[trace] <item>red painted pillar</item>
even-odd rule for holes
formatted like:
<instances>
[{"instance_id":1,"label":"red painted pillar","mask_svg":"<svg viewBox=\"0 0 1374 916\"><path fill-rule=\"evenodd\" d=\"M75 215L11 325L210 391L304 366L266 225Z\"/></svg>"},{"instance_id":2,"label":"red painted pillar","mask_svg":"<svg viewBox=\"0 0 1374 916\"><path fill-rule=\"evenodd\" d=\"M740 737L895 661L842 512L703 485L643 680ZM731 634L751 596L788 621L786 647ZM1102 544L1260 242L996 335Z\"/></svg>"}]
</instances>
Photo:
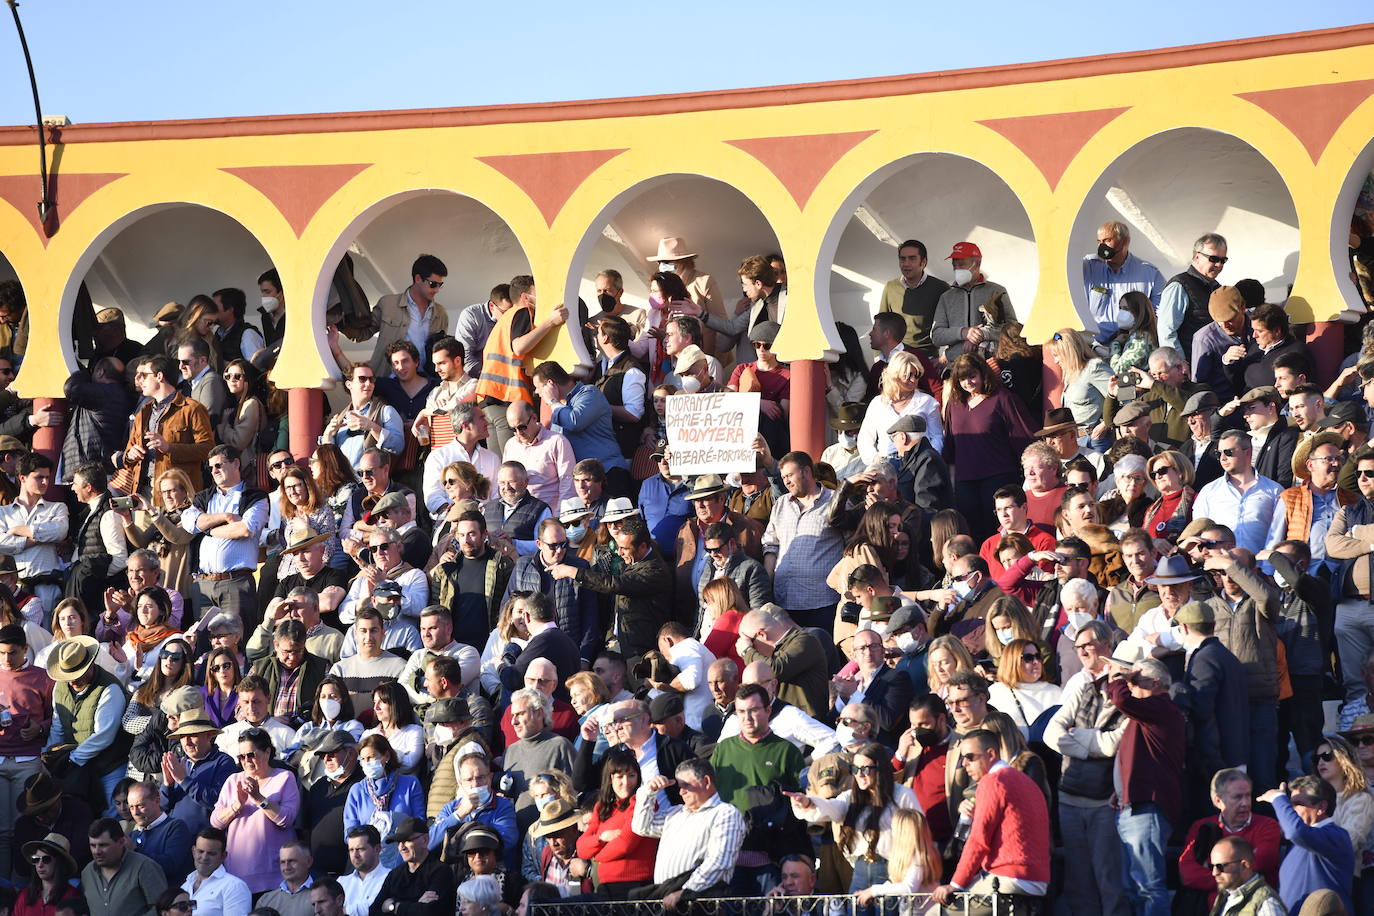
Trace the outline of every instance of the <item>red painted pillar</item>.
<instances>
[{"instance_id":1,"label":"red painted pillar","mask_svg":"<svg viewBox=\"0 0 1374 916\"><path fill-rule=\"evenodd\" d=\"M313 388L291 388L288 392L289 449L297 461L304 462L314 451L323 428L323 392Z\"/></svg>"},{"instance_id":2,"label":"red painted pillar","mask_svg":"<svg viewBox=\"0 0 1374 916\"><path fill-rule=\"evenodd\" d=\"M35 398L33 404L34 409L43 408L61 413L62 420L57 426L35 427L32 442L32 450L44 455L57 464L59 460L68 420L66 402L64 398ZM51 494L59 490L55 483L48 492Z\"/></svg>"},{"instance_id":3,"label":"red painted pillar","mask_svg":"<svg viewBox=\"0 0 1374 916\"><path fill-rule=\"evenodd\" d=\"M825 447L825 429L826 415L825 382L827 374L821 360L797 360L790 363L791 374L790 387L790 426L791 448L803 451L818 461Z\"/></svg>"},{"instance_id":4,"label":"red painted pillar","mask_svg":"<svg viewBox=\"0 0 1374 916\"><path fill-rule=\"evenodd\" d=\"M1312 358L1315 377L1310 380L1324 388L1336 379L1344 354L1344 343L1345 325L1340 322L1314 322L1309 327L1306 342Z\"/></svg>"}]
</instances>

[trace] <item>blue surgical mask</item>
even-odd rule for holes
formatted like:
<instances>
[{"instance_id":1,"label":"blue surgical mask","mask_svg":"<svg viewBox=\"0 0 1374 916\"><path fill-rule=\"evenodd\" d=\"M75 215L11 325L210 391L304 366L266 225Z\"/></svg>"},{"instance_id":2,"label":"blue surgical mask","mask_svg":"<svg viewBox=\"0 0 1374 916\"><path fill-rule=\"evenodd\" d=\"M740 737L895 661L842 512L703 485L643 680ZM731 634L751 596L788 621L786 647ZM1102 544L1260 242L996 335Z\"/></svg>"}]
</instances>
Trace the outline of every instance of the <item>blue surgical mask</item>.
<instances>
[{"instance_id":1,"label":"blue surgical mask","mask_svg":"<svg viewBox=\"0 0 1374 916\"><path fill-rule=\"evenodd\" d=\"M538 809L541 810L551 804L556 800L556 796L552 795L539 797L534 799Z\"/></svg>"},{"instance_id":2,"label":"blue surgical mask","mask_svg":"<svg viewBox=\"0 0 1374 916\"><path fill-rule=\"evenodd\" d=\"M972 588L967 581L962 580L953 582L951 588L961 600L968 598L972 592Z\"/></svg>"},{"instance_id":3,"label":"blue surgical mask","mask_svg":"<svg viewBox=\"0 0 1374 916\"><path fill-rule=\"evenodd\" d=\"M1016 638L1014 629L1008 628L994 630L999 641L1003 645L1007 645Z\"/></svg>"},{"instance_id":4,"label":"blue surgical mask","mask_svg":"<svg viewBox=\"0 0 1374 916\"><path fill-rule=\"evenodd\" d=\"M474 798L474 803L479 808L484 806L491 800L491 790L489 786L481 786L470 791Z\"/></svg>"},{"instance_id":5,"label":"blue surgical mask","mask_svg":"<svg viewBox=\"0 0 1374 916\"><path fill-rule=\"evenodd\" d=\"M374 760L361 761L361 767L366 778L374 780L382 778L385 774L385 765L382 761Z\"/></svg>"}]
</instances>

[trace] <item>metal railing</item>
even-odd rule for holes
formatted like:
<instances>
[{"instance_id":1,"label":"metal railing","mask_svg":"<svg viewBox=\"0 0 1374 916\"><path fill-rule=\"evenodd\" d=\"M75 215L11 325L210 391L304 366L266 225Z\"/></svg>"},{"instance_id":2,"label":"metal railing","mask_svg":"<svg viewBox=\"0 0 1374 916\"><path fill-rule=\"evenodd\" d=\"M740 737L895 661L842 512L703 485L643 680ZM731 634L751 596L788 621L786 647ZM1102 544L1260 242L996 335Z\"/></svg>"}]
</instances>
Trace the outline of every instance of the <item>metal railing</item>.
<instances>
[{"instance_id":1,"label":"metal railing","mask_svg":"<svg viewBox=\"0 0 1374 916\"><path fill-rule=\"evenodd\" d=\"M861 905L854 894L797 896L701 897L679 904L676 912L698 916L867 916L924 916L945 913L961 915L979 913L994 916L1034 916L1042 911L1040 900L995 892L991 894L959 893L943 911L930 894L887 895L874 897L868 906ZM578 900L531 904L527 909L529 916L661 916L665 912L660 900Z\"/></svg>"}]
</instances>

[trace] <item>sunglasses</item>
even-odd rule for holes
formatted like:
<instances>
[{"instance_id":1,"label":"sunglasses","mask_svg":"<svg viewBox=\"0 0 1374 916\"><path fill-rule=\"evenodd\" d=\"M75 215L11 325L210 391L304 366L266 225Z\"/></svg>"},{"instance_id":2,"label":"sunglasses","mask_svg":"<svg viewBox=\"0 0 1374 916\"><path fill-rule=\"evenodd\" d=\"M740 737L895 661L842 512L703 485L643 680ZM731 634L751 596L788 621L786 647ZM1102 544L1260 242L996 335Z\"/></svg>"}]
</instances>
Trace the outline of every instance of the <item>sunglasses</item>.
<instances>
[{"instance_id":1,"label":"sunglasses","mask_svg":"<svg viewBox=\"0 0 1374 916\"><path fill-rule=\"evenodd\" d=\"M1064 340L1064 336L1060 333L1055 333L1052 338L1052 342L1060 342Z\"/></svg>"},{"instance_id":2,"label":"sunglasses","mask_svg":"<svg viewBox=\"0 0 1374 916\"><path fill-rule=\"evenodd\" d=\"M1218 264L1223 265L1227 263L1229 258L1226 256L1207 255L1199 251L1194 253L1196 255L1201 255L1207 259L1212 264Z\"/></svg>"},{"instance_id":3,"label":"sunglasses","mask_svg":"<svg viewBox=\"0 0 1374 916\"><path fill-rule=\"evenodd\" d=\"M275 470L279 469L283 467L294 465L294 459L288 459L283 459L273 462L269 466L270 469Z\"/></svg>"},{"instance_id":4,"label":"sunglasses","mask_svg":"<svg viewBox=\"0 0 1374 916\"><path fill-rule=\"evenodd\" d=\"M840 717L839 722L843 726L852 728L858 725L863 725L870 724L865 720L861 720L850 717Z\"/></svg>"},{"instance_id":5,"label":"sunglasses","mask_svg":"<svg viewBox=\"0 0 1374 916\"><path fill-rule=\"evenodd\" d=\"M355 376L353 380L356 384L375 384L376 380L374 376L368 375L370 376Z\"/></svg>"},{"instance_id":6,"label":"sunglasses","mask_svg":"<svg viewBox=\"0 0 1374 916\"><path fill-rule=\"evenodd\" d=\"M563 541L546 543L544 546L553 551L563 550L568 548L570 542L564 539Z\"/></svg>"},{"instance_id":7,"label":"sunglasses","mask_svg":"<svg viewBox=\"0 0 1374 916\"><path fill-rule=\"evenodd\" d=\"M1363 747L1374 746L1374 735L1365 735L1361 736L1353 737L1349 739L1352 744Z\"/></svg>"},{"instance_id":8,"label":"sunglasses","mask_svg":"<svg viewBox=\"0 0 1374 916\"><path fill-rule=\"evenodd\" d=\"M227 467L231 462L222 461L220 462L215 462L208 465L209 469L213 471L222 469Z\"/></svg>"},{"instance_id":9,"label":"sunglasses","mask_svg":"<svg viewBox=\"0 0 1374 916\"><path fill-rule=\"evenodd\" d=\"M721 544L713 547L709 545L705 545L705 549L708 554L715 555L721 554L726 551L727 545Z\"/></svg>"},{"instance_id":10,"label":"sunglasses","mask_svg":"<svg viewBox=\"0 0 1374 916\"><path fill-rule=\"evenodd\" d=\"M1234 860L1230 862L1218 863L1210 863L1209 868L1212 872L1225 871L1230 867L1238 864L1241 860Z\"/></svg>"},{"instance_id":11,"label":"sunglasses","mask_svg":"<svg viewBox=\"0 0 1374 916\"><path fill-rule=\"evenodd\" d=\"M1357 476L1360 478L1374 478L1374 469L1361 469L1357 471Z\"/></svg>"},{"instance_id":12,"label":"sunglasses","mask_svg":"<svg viewBox=\"0 0 1374 916\"><path fill-rule=\"evenodd\" d=\"M184 653L162 653L162 658L176 662L181 662L185 660L186 656Z\"/></svg>"},{"instance_id":13,"label":"sunglasses","mask_svg":"<svg viewBox=\"0 0 1374 916\"><path fill-rule=\"evenodd\" d=\"M976 753L965 753L960 755L960 760L963 762L971 762L982 758L982 754Z\"/></svg>"},{"instance_id":14,"label":"sunglasses","mask_svg":"<svg viewBox=\"0 0 1374 916\"><path fill-rule=\"evenodd\" d=\"M52 863L54 859L52 856L44 854L34 854L29 857L30 862L35 865Z\"/></svg>"},{"instance_id":15,"label":"sunglasses","mask_svg":"<svg viewBox=\"0 0 1374 916\"><path fill-rule=\"evenodd\" d=\"M234 663L230 662L226 662L212 666L211 671L225 671L234 670L236 667Z\"/></svg>"},{"instance_id":16,"label":"sunglasses","mask_svg":"<svg viewBox=\"0 0 1374 916\"><path fill-rule=\"evenodd\" d=\"M853 766L853 772L862 775L871 775L876 773L879 767L870 764L870 765Z\"/></svg>"},{"instance_id":17,"label":"sunglasses","mask_svg":"<svg viewBox=\"0 0 1374 916\"><path fill-rule=\"evenodd\" d=\"M1043 661L1043 656L1037 652L1026 652L1021 655L1022 662Z\"/></svg>"},{"instance_id":18,"label":"sunglasses","mask_svg":"<svg viewBox=\"0 0 1374 916\"><path fill-rule=\"evenodd\" d=\"M359 468L357 471L358 476L363 477L376 477L380 469L368 468Z\"/></svg>"},{"instance_id":19,"label":"sunglasses","mask_svg":"<svg viewBox=\"0 0 1374 916\"><path fill-rule=\"evenodd\" d=\"M241 373L225 373L223 377L226 381L233 380L244 380L245 376Z\"/></svg>"},{"instance_id":20,"label":"sunglasses","mask_svg":"<svg viewBox=\"0 0 1374 916\"><path fill-rule=\"evenodd\" d=\"M1166 466L1161 466L1152 471L1150 476L1155 479L1159 479L1165 477L1174 470L1172 467Z\"/></svg>"},{"instance_id":21,"label":"sunglasses","mask_svg":"<svg viewBox=\"0 0 1374 916\"><path fill-rule=\"evenodd\" d=\"M1333 751L1327 751L1325 752L1318 752L1313 756L1316 761L1329 763L1334 761L1337 758Z\"/></svg>"},{"instance_id":22,"label":"sunglasses","mask_svg":"<svg viewBox=\"0 0 1374 916\"><path fill-rule=\"evenodd\" d=\"M436 281L425 279L423 281L430 289L437 289L443 286L445 281Z\"/></svg>"},{"instance_id":23,"label":"sunglasses","mask_svg":"<svg viewBox=\"0 0 1374 916\"><path fill-rule=\"evenodd\" d=\"M1238 454L1247 453L1250 449L1242 448L1227 448L1225 449L1220 449L1219 454L1224 457L1228 457L1228 458L1237 456Z\"/></svg>"}]
</instances>

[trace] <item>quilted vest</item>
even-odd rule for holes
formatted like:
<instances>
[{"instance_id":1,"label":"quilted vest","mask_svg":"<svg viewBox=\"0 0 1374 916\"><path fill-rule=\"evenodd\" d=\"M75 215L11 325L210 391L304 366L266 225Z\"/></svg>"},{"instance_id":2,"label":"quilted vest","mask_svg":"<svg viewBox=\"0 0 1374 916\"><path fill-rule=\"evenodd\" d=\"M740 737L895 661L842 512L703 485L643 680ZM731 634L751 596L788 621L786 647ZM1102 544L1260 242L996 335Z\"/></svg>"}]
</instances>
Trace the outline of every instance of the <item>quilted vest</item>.
<instances>
[{"instance_id":1,"label":"quilted vest","mask_svg":"<svg viewBox=\"0 0 1374 916\"><path fill-rule=\"evenodd\" d=\"M106 690L118 691L121 697L125 696L124 690L114 675L97 665L95 680L80 697L75 694L70 681L58 683L54 692L54 711L62 724L64 733L72 741L79 744L90 738L95 729L95 714L101 698ZM126 764L133 737L120 728L111 744L88 762L96 774L102 775Z\"/></svg>"}]
</instances>

